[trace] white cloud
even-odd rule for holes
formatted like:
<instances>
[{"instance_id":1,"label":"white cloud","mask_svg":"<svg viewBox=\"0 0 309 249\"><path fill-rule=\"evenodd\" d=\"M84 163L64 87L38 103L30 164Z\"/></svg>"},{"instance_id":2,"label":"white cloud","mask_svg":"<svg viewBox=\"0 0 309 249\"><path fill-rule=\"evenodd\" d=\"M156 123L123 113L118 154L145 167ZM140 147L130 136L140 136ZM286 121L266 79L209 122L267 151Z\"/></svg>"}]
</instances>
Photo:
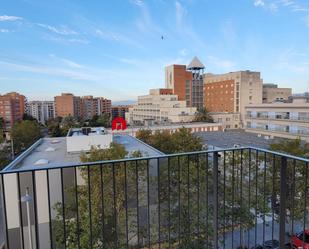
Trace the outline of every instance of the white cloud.
<instances>
[{"instance_id":1,"label":"white cloud","mask_svg":"<svg viewBox=\"0 0 309 249\"><path fill-rule=\"evenodd\" d=\"M266 3L262 0L255 0L254 2L254 6L264 6L265 4Z\"/></svg>"},{"instance_id":2,"label":"white cloud","mask_svg":"<svg viewBox=\"0 0 309 249\"><path fill-rule=\"evenodd\" d=\"M22 18L21 17L13 16L4 15L0 16L0 21L15 21L22 20Z\"/></svg>"},{"instance_id":3,"label":"white cloud","mask_svg":"<svg viewBox=\"0 0 309 249\"><path fill-rule=\"evenodd\" d=\"M75 35L79 34L77 32L73 30L68 28L69 27L63 26L63 25L57 28L57 27L52 26L44 24L38 23L36 24L40 27L48 30L59 35Z\"/></svg>"},{"instance_id":4,"label":"white cloud","mask_svg":"<svg viewBox=\"0 0 309 249\"><path fill-rule=\"evenodd\" d=\"M133 4L141 7L144 3L142 0L131 0L130 2Z\"/></svg>"},{"instance_id":5,"label":"white cloud","mask_svg":"<svg viewBox=\"0 0 309 249\"><path fill-rule=\"evenodd\" d=\"M11 32L7 29L0 29L0 33L6 33Z\"/></svg>"},{"instance_id":6,"label":"white cloud","mask_svg":"<svg viewBox=\"0 0 309 249\"><path fill-rule=\"evenodd\" d=\"M178 25L181 25L183 23L183 19L187 12L186 11L186 10L179 1L177 1L175 2L176 16L176 21Z\"/></svg>"},{"instance_id":7,"label":"white cloud","mask_svg":"<svg viewBox=\"0 0 309 249\"><path fill-rule=\"evenodd\" d=\"M59 61L63 63L63 64L72 68L83 68L84 66L71 60L55 56L54 54L50 54L49 57L57 61Z\"/></svg>"}]
</instances>

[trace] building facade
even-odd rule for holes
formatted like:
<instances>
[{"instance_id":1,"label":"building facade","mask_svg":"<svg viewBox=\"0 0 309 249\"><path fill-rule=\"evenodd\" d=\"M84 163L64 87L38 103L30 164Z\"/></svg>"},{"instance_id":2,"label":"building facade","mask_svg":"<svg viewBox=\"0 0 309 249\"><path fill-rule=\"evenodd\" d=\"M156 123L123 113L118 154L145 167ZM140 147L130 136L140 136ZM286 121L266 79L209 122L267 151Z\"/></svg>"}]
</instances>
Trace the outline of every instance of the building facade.
<instances>
[{"instance_id":1,"label":"building facade","mask_svg":"<svg viewBox=\"0 0 309 249\"><path fill-rule=\"evenodd\" d=\"M225 74L216 75L214 74L204 74L204 104L207 110L211 112L220 113L240 113L240 126L243 126L245 113L245 106L252 104L262 104L262 96L263 82L260 76L260 72L244 71L238 71Z\"/></svg>"},{"instance_id":2,"label":"building facade","mask_svg":"<svg viewBox=\"0 0 309 249\"><path fill-rule=\"evenodd\" d=\"M55 106L54 101L30 101L28 104L28 114L33 117L39 122L42 124L46 124L46 122L50 119L55 117Z\"/></svg>"},{"instance_id":3,"label":"building facade","mask_svg":"<svg viewBox=\"0 0 309 249\"><path fill-rule=\"evenodd\" d=\"M188 66L184 65L170 65L165 68L165 88L172 89L174 95L178 95L180 101L186 101L186 106L191 107L202 108L204 104L203 97L203 74L204 66L197 57L194 57Z\"/></svg>"},{"instance_id":4,"label":"building facade","mask_svg":"<svg viewBox=\"0 0 309 249\"><path fill-rule=\"evenodd\" d=\"M65 117L70 116L81 117L85 119L90 119L96 115L101 115L102 113L106 113L111 114L111 100L106 99L102 97L94 97L90 95L81 97L72 95L71 93L62 93L61 96L55 96L55 110L56 116Z\"/></svg>"},{"instance_id":5,"label":"building facade","mask_svg":"<svg viewBox=\"0 0 309 249\"><path fill-rule=\"evenodd\" d=\"M126 114L126 121L130 124L165 123L190 122L194 119L197 109L194 107L186 107L186 101L180 101L177 95L169 94L173 91L166 89L154 89L150 91L149 95L141 96L138 97L138 102L132 106Z\"/></svg>"},{"instance_id":6,"label":"building facade","mask_svg":"<svg viewBox=\"0 0 309 249\"><path fill-rule=\"evenodd\" d=\"M3 118L3 122L4 130L9 130L13 127L14 123L20 120L22 120L24 114L25 114L27 107L27 100L25 96L15 92L11 92L4 95L0 95L0 117Z\"/></svg>"},{"instance_id":7,"label":"building facade","mask_svg":"<svg viewBox=\"0 0 309 249\"><path fill-rule=\"evenodd\" d=\"M270 103L278 101L288 101L289 97L292 96L292 89L290 88L278 88L278 85L274 84L263 84L263 103Z\"/></svg>"},{"instance_id":8,"label":"building facade","mask_svg":"<svg viewBox=\"0 0 309 249\"><path fill-rule=\"evenodd\" d=\"M300 101L300 99L296 99L298 100L291 103L275 103L255 105L248 105L246 108L246 131L258 133L273 136L293 139L299 137L303 140L309 141L309 103L307 99Z\"/></svg>"},{"instance_id":9,"label":"building facade","mask_svg":"<svg viewBox=\"0 0 309 249\"><path fill-rule=\"evenodd\" d=\"M112 106L111 111L112 115L112 119L115 119L117 117L121 117L125 119L125 113L130 111L129 110L129 108L132 106L126 105L119 105L117 106Z\"/></svg>"},{"instance_id":10,"label":"building facade","mask_svg":"<svg viewBox=\"0 0 309 249\"><path fill-rule=\"evenodd\" d=\"M215 123L220 123L224 129L239 129L240 127L240 113L210 113Z\"/></svg>"}]
</instances>

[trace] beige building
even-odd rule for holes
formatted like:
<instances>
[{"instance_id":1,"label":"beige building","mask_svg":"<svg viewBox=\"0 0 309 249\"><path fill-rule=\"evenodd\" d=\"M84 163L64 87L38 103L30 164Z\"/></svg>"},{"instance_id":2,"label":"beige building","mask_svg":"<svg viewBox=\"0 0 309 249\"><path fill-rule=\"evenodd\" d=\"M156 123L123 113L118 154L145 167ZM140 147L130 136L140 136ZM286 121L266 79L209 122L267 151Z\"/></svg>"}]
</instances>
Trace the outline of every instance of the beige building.
<instances>
[{"instance_id":1,"label":"beige building","mask_svg":"<svg viewBox=\"0 0 309 249\"><path fill-rule=\"evenodd\" d=\"M239 127L243 127L244 122L245 110L245 106L252 104L262 104L262 97L263 81L261 78L260 72L244 71L240 71L217 75L215 74L204 74L204 105L208 111L218 113L240 113Z\"/></svg>"},{"instance_id":2,"label":"beige building","mask_svg":"<svg viewBox=\"0 0 309 249\"><path fill-rule=\"evenodd\" d=\"M270 103L278 101L287 101L292 94L292 89L290 88L278 88L278 85L274 84L263 84L263 103Z\"/></svg>"},{"instance_id":3,"label":"beige building","mask_svg":"<svg viewBox=\"0 0 309 249\"><path fill-rule=\"evenodd\" d=\"M307 98L296 98L298 99L293 99L291 103L285 103L279 102L275 103L252 105L248 105L246 108L246 131L257 133L265 135L274 136L293 139L299 137L303 140L309 141L309 102Z\"/></svg>"},{"instance_id":4,"label":"beige building","mask_svg":"<svg viewBox=\"0 0 309 249\"><path fill-rule=\"evenodd\" d=\"M132 106L126 114L126 119L129 124L135 124L159 123L157 124L164 123L190 122L194 119L196 111L197 111L195 107L187 107L185 99L182 101L178 100L178 96L173 94L171 89L151 89L148 95L138 97L138 102Z\"/></svg>"},{"instance_id":5,"label":"beige building","mask_svg":"<svg viewBox=\"0 0 309 249\"><path fill-rule=\"evenodd\" d=\"M240 127L240 114L238 113L210 113L215 123L220 123L224 129L239 129Z\"/></svg>"}]
</instances>

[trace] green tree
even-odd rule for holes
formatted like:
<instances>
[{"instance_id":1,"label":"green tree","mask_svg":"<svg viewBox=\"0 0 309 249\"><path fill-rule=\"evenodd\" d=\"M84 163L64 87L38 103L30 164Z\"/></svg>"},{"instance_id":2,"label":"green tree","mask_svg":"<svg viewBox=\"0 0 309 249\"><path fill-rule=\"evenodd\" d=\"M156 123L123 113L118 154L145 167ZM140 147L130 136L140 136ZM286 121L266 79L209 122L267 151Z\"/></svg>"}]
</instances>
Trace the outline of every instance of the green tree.
<instances>
[{"instance_id":1,"label":"green tree","mask_svg":"<svg viewBox=\"0 0 309 249\"><path fill-rule=\"evenodd\" d=\"M20 121L14 124L11 131L11 136L13 140L14 144L14 151L15 153L19 153L29 147L41 137L41 133L39 124L35 121L26 120L24 121Z\"/></svg>"},{"instance_id":2,"label":"green tree","mask_svg":"<svg viewBox=\"0 0 309 249\"><path fill-rule=\"evenodd\" d=\"M4 142L4 121L2 117L0 117L0 144Z\"/></svg>"},{"instance_id":3,"label":"green tree","mask_svg":"<svg viewBox=\"0 0 309 249\"><path fill-rule=\"evenodd\" d=\"M152 131L149 129L140 129L136 134L136 138L137 138L144 142L148 144L152 144Z\"/></svg>"},{"instance_id":4,"label":"green tree","mask_svg":"<svg viewBox=\"0 0 309 249\"><path fill-rule=\"evenodd\" d=\"M97 125L100 126L107 128L111 127L111 118L109 114L108 113L105 113L101 114L99 117L98 115L97 121Z\"/></svg>"},{"instance_id":5,"label":"green tree","mask_svg":"<svg viewBox=\"0 0 309 249\"><path fill-rule=\"evenodd\" d=\"M201 151L203 146L202 139L192 134L188 128L182 127L176 132L172 134L172 138L173 152L176 153L180 152L184 152Z\"/></svg>"},{"instance_id":6,"label":"green tree","mask_svg":"<svg viewBox=\"0 0 309 249\"><path fill-rule=\"evenodd\" d=\"M286 154L302 157L309 158L309 144L301 141L300 138L296 138L298 139L291 140L287 139L279 142L278 143L274 143L270 145L270 150L279 151L277 152L288 153Z\"/></svg>"},{"instance_id":7,"label":"green tree","mask_svg":"<svg viewBox=\"0 0 309 249\"><path fill-rule=\"evenodd\" d=\"M198 112L197 112L194 120L196 121L194 122L204 122L213 123L214 121L212 117L209 113L207 109L205 108L201 108L203 109L199 109Z\"/></svg>"},{"instance_id":8,"label":"green tree","mask_svg":"<svg viewBox=\"0 0 309 249\"><path fill-rule=\"evenodd\" d=\"M1 144L0 155L0 170L1 170L10 163L11 153L11 149L9 145L5 144L3 144L2 146Z\"/></svg>"},{"instance_id":9,"label":"green tree","mask_svg":"<svg viewBox=\"0 0 309 249\"><path fill-rule=\"evenodd\" d=\"M67 116L61 120L60 127L63 135L66 135L69 130L69 129L74 128L79 128L83 126L84 125L84 121L79 117Z\"/></svg>"},{"instance_id":10,"label":"green tree","mask_svg":"<svg viewBox=\"0 0 309 249\"><path fill-rule=\"evenodd\" d=\"M49 119L47 122L47 126L49 135L52 137L59 137L64 135L60 127L60 125L62 118L60 117L55 117L57 118Z\"/></svg>"}]
</instances>

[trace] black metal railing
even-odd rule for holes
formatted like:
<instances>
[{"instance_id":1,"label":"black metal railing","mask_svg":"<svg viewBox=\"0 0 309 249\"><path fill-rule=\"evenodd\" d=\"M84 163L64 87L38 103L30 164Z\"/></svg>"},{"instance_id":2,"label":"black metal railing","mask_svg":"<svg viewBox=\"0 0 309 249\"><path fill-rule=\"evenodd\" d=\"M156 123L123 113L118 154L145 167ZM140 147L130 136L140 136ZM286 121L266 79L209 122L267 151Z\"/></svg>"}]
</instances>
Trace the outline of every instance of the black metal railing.
<instances>
[{"instance_id":1,"label":"black metal railing","mask_svg":"<svg viewBox=\"0 0 309 249\"><path fill-rule=\"evenodd\" d=\"M267 243L276 248L278 242L283 249L287 245L299 247L295 233L299 238L306 229L308 222L308 160L257 148L237 148L233 149L187 153L146 158L130 159L70 165L59 167L39 167L25 170L21 169L6 170L1 172L1 196L4 249L46 249L63 248L67 249L110 248L237 248L241 245L249 248ZM300 247L308 248L304 240Z\"/></svg>"}]
</instances>

